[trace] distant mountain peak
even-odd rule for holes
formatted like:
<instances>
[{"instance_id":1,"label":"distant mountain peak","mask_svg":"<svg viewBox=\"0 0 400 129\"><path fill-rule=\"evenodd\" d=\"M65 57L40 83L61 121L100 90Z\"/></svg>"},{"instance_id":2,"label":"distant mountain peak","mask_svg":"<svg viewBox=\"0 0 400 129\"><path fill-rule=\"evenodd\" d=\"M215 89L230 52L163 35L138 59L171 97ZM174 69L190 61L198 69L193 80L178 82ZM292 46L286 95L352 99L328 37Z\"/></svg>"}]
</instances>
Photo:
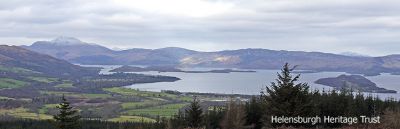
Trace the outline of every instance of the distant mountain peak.
<instances>
[{"instance_id":1,"label":"distant mountain peak","mask_svg":"<svg viewBox=\"0 0 400 129\"><path fill-rule=\"evenodd\" d=\"M160 48L154 50L190 50L188 49L177 47L163 47L165 48Z\"/></svg>"},{"instance_id":2,"label":"distant mountain peak","mask_svg":"<svg viewBox=\"0 0 400 129\"><path fill-rule=\"evenodd\" d=\"M60 45L74 45L83 44L87 44L78 39L73 37L59 36L61 37L58 37L50 41L52 43Z\"/></svg>"},{"instance_id":3,"label":"distant mountain peak","mask_svg":"<svg viewBox=\"0 0 400 129\"><path fill-rule=\"evenodd\" d=\"M358 53L352 52L343 52L338 54L346 56L359 57L370 57L370 56Z\"/></svg>"}]
</instances>

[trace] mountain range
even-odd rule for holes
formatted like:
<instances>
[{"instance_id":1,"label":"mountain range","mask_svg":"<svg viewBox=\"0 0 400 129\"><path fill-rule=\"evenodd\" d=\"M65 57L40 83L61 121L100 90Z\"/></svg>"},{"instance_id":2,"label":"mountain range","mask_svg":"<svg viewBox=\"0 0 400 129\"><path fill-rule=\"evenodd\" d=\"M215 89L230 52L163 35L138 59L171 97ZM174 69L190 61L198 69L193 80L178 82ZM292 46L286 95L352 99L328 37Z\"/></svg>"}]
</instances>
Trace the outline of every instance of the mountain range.
<instances>
[{"instance_id":1,"label":"mountain range","mask_svg":"<svg viewBox=\"0 0 400 129\"><path fill-rule=\"evenodd\" d=\"M103 46L92 43L87 43L71 37L59 37L50 41L38 41L29 46L21 46L30 50L50 55L57 58L66 60L73 63L84 64L109 65L164 65L182 67L215 67L232 68L255 69L280 69L284 63L289 62L292 66L297 65L299 70L306 70L318 72L325 71L345 72L354 74L375 75L382 73L400 74L400 55L391 55L378 57L358 56L354 56L317 52L292 51L280 50L258 49L250 49L229 50L210 52L204 52L175 47L171 47L156 49L148 49L136 48L125 50L113 50Z\"/></svg>"},{"instance_id":2,"label":"mountain range","mask_svg":"<svg viewBox=\"0 0 400 129\"><path fill-rule=\"evenodd\" d=\"M51 76L64 77L92 75L97 74L98 70L94 68L87 68L81 67L77 65L72 64L64 60L58 59L48 55L28 50L21 47L15 46L0 45L0 70L3 76L9 72L22 73L17 71L24 71L32 73L48 75Z\"/></svg>"}]
</instances>

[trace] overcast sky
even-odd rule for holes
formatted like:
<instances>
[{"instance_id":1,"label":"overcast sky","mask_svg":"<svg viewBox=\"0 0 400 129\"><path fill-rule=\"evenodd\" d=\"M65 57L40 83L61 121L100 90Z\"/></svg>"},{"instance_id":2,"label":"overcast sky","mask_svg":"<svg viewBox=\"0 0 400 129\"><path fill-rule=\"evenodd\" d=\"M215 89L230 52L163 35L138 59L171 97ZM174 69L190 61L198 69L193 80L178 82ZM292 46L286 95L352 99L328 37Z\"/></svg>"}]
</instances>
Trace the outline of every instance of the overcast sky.
<instances>
[{"instance_id":1,"label":"overcast sky","mask_svg":"<svg viewBox=\"0 0 400 129\"><path fill-rule=\"evenodd\" d=\"M95 43L112 48L139 48L183 47L190 49L206 51L247 48L262 48L278 50L292 50L315 51L338 53L345 52L354 52L372 56L392 54L400 54L400 0L395 0L0 0L0 43L12 45L28 45L37 40L50 40L59 36L69 36L78 38L86 42Z\"/></svg>"}]
</instances>

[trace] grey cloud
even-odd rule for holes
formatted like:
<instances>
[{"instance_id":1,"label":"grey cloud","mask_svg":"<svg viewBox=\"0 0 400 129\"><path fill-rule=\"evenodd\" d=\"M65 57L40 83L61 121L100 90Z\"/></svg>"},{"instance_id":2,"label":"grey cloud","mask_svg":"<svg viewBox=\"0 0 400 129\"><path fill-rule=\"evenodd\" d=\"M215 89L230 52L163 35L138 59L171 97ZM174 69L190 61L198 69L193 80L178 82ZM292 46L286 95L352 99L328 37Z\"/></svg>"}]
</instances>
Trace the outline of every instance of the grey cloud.
<instances>
[{"instance_id":1,"label":"grey cloud","mask_svg":"<svg viewBox=\"0 0 400 129\"><path fill-rule=\"evenodd\" d=\"M215 2L231 4L235 6L222 13L203 17L193 17L175 14L156 13L134 8L122 7L111 0L69 0L65 1L43 0L18 0L14 1L0 1L0 42L15 42L15 44L29 44L38 39L45 39L49 40L57 36L73 36L88 42L96 42L104 46L127 48L135 47L156 48L169 46L184 47L191 49L206 50L222 50L255 47L259 48L316 51L339 53L345 51L350 51L373 55L381 55L398 53L400 46L396 44L400 36L399 24L400 16L400 2L393 0L385 0L381 1L371 0L290 0L207 0L211 3Z\"/></svg>"}]
</instances>

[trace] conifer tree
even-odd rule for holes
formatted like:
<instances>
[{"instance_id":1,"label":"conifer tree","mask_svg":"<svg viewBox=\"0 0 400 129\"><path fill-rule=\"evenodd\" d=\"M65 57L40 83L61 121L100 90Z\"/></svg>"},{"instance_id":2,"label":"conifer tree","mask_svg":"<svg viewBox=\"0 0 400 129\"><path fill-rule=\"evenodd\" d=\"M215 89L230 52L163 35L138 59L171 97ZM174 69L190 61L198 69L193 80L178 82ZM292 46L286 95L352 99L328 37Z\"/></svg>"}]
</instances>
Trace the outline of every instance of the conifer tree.
<instances>
[{"instance_id":1,"label":"conifer tree","mask_svg":"<svg viewBox=\"0 0 400 129\"><path fill-rule=\"evenodd\" d=\"M272 116L285 116L289 117L302 116L307 116L311 114L312 110L312 103L311 94L309 91L309 87L307 83L294 83L299 80L300 75L293 76L291 73L295 67L291 68L287 62L281 71L281 73L277 75L279 79L276 79L276 83L272 81L271 85L266 87L266 92L261 92L261 96L267 107L266 118L267 116L267 124L272 121L268 120ZM277 124L273 124L274 127ZM297 125L292 125L295 126Z\"/></svg>"},{"instance_id":2,"label":"conifer tree","mask_svg":"<svg viewBox=\"0 0 400 129\"><path fill-rule=\"evenodd\" d=\"M194 98L190 105L188 109L185 110L186 115L186 119L189 127L193 128L197 128L201 127L203 118L203 112L201 107L200 104L199 99L198 101L197 97L194 97Z\"/></svg>"},{"instance_id":3,"label":"conifer tree","mask_svg":"<svg viewBox=\"0 0 400 129\"><path fill-rule=\"evenodd\" d=\"M57 127L60 129L78 129L79 127L78 122L80 118L81 117L77 114L78 112L76 109L75 111L71 105L70 107L70 104L66 99L64 95L62 97L62 102L57 106L56 107L59 111L59 113L58 114L54 116L54 120L55 119L57 123Z\"/></svg>"}]
</instances>

